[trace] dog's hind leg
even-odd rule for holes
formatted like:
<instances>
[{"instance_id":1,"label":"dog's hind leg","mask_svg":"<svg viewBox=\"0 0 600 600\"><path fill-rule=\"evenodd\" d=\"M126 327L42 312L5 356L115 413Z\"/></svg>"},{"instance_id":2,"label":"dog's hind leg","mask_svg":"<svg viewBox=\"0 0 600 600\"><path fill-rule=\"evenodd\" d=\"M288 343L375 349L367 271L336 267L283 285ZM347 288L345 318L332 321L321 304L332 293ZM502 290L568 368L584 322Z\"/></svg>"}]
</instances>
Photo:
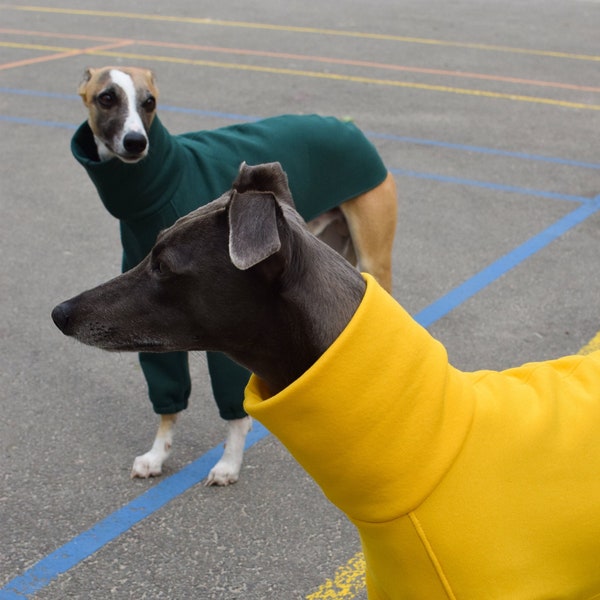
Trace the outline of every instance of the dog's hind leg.
<instances>
[{"instance_id":1,"label":"dog's hind leg","mask_svg":"<svg viewBox=\"0 0 600 600\"><path fill-rule=\"evenodd\" d=\"M252 423L249 415L239 419L228 420L227 425L228 429L225 444L224 452L221 458L211 470L205 482L205 486L225 486L237 482L242 464L246 437L251 428Z\"/></svg>"},{"instance_id":2,"label":"dog's hind leg","mask_svg":"<svg viewBox=\"0 0 600 600\"><path fill-rule=\"evenodd\" d=\"M169 455L172 446L174 425L178 414L166 414L161 416L159 427L152 447L148 452L135 458L131 473L132 478L145 478L162 475L162 465Z\"/></svg>"},{"instance_id":3,"label":"dog's hind leg","mask_svg":"<svg viewBox=\"0 0 600 600\"><path fill-rule=\"evenodd\" d=\"M392 175L388 174L387 178L377 187L340 205L340 209L346 218L350 233L357 256L359 269L372 274L389 293L392 288L392 247L396 230L397 214L397 193L395 181Z\"/></svg>"}]
</instances>

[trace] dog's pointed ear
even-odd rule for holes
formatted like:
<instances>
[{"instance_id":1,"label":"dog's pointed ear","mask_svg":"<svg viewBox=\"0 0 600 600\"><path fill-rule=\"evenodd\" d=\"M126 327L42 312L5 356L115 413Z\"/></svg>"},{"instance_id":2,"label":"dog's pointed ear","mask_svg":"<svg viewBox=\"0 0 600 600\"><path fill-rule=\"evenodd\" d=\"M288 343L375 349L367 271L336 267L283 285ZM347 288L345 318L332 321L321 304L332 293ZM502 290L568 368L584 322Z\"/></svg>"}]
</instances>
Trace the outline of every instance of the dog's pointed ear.
<instances>
[{"instance_id":1,"label":"dog's pointed ear","mask_svg":"<svg viewBox=\"0 0 600 600\"><path fill-rule=\"evenodd\" d=\"M252 166L242 162L239 169L238 176L231 187L239 192L245 192L251 190L271 193L276 197L278 201L294 207L294 204L288 181L287 175L279 162L268 163Z\"/></svg>"},{"instance_id":2,"label":"dog's pointed ear","mask_svg":"<svg viewBox=\"0 0 600 600\"><path fill-rule=\"evenodd\" d=\"M93 76L94 72L98 69L91 68L87 68L84 72L83 78L78 87L78 93L81 97L85 99L86 89L87 85Z\"/></svg>"},{"instance_id":3,"label":"dog's pointed ear","mask_svg":"<svg viewBox=\"0 0 600 600\"><path fill-rule=\"evenodd\" d=\"M159 90L158 86L157 77L154 72L150 69L146 69L145 75L155 96L159 96Z\"/></svg>"},{"instance_id":4,"label":"dog's pointed ear","mask_svg":"<svg viewBox=\"0 0 600 600\"><path fill-rule=\"evenodd\" d=\"M249 191L241 193L233 189L230 201L228 214L229 222L229 253L233 265L240 270L246 270L264 261L279 251L281 246L277 223L277 213L279 209L276 198L272 193L266 192Z\"/></svg>"}]
</instances>

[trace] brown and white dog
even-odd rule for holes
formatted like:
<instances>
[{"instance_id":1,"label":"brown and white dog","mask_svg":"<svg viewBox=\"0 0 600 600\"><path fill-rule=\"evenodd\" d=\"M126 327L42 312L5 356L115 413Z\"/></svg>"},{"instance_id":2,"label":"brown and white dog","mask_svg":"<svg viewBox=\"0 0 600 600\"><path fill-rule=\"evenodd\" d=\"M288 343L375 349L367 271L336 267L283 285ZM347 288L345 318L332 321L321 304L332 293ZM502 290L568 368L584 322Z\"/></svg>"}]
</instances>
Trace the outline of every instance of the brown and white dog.
<instances>
[{"instance_id":1,"label":"brown and white dog","mask_svg":"<svg viewBox=\"0 0 600 600\"><path fill-rule=\"evenodd\" d=\"M158 170L155 162L151 167L153 148L150 132L156 118L158 91L153 73L147 69L132 67L105 67L96 69L88 69L78 91L89 113L88 120L99 162L104 164L103 176L109 179L112 172L108 166L112 164L122 177L124 162L135 170L134 183L129 195L133 198L145 194ZM397 199L395 182L391 174L387 173L382 182L371 189L333 207L329 207L309 222L310 230L361 270L371 273L388 291L392 287L391 259L397 212ZM244 440L250 427L250 417L228 419L228 432L223 456L210 473L206 484L226 485L237 481L243 457ZM159 428L152 448L146 453L135 458L131 477L147 477L161 474L163 463L170 453L176 414L161 414ZM227 190L233 177L228 174L224 188L203 199L197 189L188 186L177 191L177 198L185 200L188 206L178 217L189 212L190 196L195 208ZM123 223L123 218L110 206L111 200L100 186L99 179L87 170L94 182L107 209ZM156 230L148 232L143 255L149 251L159 230L172 224L164 221ZM252 163L253 157L239 156L231 163L231 172L235 173L242 159ZM140 254L127 268L131 268L144 257ZM213 172L223 167L219 164L206 170ZM314 177L308 169L302 176L308 178ZM255 162L267 162L263 157L258 157ZM279 160L278 156L268 160Z\"/></svg>"},{"instance_id":2,"label":"brown and white dog","mask_svg":"<svg viewBox=\"0 0 600 600\"><path fill-rule=\"evenodd\" d=\"M148 131L156 113L158 91L153 74L150 70L135 68L107 68L103 69L87 69L84 81L80 84L79 93L89 112L88 122L93 132L100 160L105 161L115 157L127 163L134 163L140 161L147 155L149 147Z\"/></svg>"}]
</instances>

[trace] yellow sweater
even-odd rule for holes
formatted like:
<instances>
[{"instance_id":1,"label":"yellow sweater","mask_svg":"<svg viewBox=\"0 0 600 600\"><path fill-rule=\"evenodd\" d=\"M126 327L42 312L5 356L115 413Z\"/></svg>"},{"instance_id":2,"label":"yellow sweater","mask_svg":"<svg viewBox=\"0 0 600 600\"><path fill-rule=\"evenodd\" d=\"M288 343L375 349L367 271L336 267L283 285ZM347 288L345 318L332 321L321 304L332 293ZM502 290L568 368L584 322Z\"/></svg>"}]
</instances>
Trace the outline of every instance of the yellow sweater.
<instances>
[{"instance_id":1,"label":"yellow sweater","mask_svg":"<svg viewBox=\"0 0 600 600\"><path fill-rule=\"evenodd\" d=\"M422 328L367 274L367 293L352 320L327 352L301 377L276 396L269 397L263 382L253 375L246 390L245 410L273 432L321 487L329 499L347 515L359 530L367 564L368 597L379 600L406 599L511 600L600 598L600 353L531 364L502 372L464 373L449 365L445 348Z\"/></svg>"}]
</instances>

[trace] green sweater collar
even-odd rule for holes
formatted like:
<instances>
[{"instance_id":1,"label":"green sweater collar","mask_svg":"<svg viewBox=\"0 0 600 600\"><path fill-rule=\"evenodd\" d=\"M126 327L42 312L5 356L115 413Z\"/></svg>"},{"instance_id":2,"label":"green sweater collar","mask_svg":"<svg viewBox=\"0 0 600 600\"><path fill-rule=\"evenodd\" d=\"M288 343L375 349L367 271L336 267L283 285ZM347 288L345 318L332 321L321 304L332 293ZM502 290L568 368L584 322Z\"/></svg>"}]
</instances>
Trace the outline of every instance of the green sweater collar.
<instances>
[{"instance_id":1,"label":"green sweater collar","mask_svg":"<svg viewBox=\"0 0 600 600\"><path fill-rule=\"evenodd\" d=\"M148 155L138 163L132 164L124 163L116 158L103 162L99 161L92 131L87 121L78 128L71 141L71 149L75 158L86 170L97 189L99 195L109 213L120 220L133 221L143 218L157 211L169 201L177 188L180 172L178 166L182 159L182 149L176 138L170 134L156 116L149 131L150 149Z\"/></svg>"}]
</instances>

